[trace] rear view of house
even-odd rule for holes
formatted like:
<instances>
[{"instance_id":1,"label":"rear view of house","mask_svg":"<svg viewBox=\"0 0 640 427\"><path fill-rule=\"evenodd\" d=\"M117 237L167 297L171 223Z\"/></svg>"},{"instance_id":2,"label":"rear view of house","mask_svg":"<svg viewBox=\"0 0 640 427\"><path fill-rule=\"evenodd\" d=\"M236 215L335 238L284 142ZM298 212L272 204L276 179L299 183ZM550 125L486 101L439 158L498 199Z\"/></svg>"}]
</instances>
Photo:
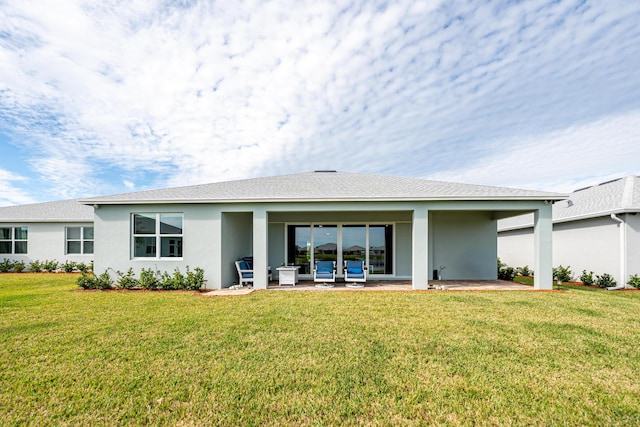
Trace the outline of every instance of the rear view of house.
<instances>
[{"instance_id":1,"label":"rear view of house","mask_svg":"<svg viewBox=\"0 0 640 427\"><path fill-rule=\"evenodd\" d=\"M551 289L551 202L564 199L565 195L544 192L332 171L317 171L304 173L130 193L84 199L83 203L95 207L95 270L100 272L110 268L119 271L149 269L161 271L199 267L205 270L209 288L217 289L229 287L238 280L235 262L246 257L252 257L254 287L266 289L268 278L268 266L297 265L301 279L311 279L315 261L330 260L341 266L345 260L363 261L368 271L368 280L411 280L414 289L426 289L434 271L441 272L444 279L496 280L497 220L530 212L534 219L534 237L530 250L534 255L533 265L540 272L534 285L538 289Z\"/></svg>"}]
</instances>

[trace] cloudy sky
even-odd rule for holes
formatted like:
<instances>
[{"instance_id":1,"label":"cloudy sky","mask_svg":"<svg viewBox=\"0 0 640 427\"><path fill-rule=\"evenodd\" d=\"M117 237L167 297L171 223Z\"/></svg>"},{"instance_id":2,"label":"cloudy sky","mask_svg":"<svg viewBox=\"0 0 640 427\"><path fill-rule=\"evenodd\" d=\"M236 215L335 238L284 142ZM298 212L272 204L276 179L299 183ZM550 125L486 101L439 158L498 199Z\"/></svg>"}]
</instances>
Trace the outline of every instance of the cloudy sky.
<instances>
[{"instance_id":1,"label":"cloudy sky","mask_svg":"<svg viewBox=\"0 0 640 427\"><path fill-rule=\"evenodd\" d=\"M327 169L567 192L583 186L640 171L640 2L627 0L361 1L334 0L214 1L95 0L26 1L0 0L0 206L6 205Z\"/></svg>"}]
</instances>

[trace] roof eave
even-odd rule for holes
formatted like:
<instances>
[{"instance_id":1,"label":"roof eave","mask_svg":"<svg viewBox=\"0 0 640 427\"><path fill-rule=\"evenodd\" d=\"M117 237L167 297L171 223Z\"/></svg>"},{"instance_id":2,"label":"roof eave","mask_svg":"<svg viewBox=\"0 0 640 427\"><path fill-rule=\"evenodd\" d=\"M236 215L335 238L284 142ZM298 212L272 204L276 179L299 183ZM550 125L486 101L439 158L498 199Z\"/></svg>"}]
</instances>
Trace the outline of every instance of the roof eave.
<instances>
[{"instance_id":1,"label":"roof eave","mask_svg":"<svg viewBox=\"0 0 640 427\"><path fill-rule=\"evenodd\" d=\"M420 197L362 197L358 198L346 197L342 198L338 197L330 198L257 198L235 199L141 199L134 200L128 199L112 199L108 200L92 199L80 200L80 203L87 205L109 205L152 204L205 204L212 203L221 204L244 203L307 203L330 202L420 202L447 201L543 201L554 202L567 199L569 197L565 195L542 195L540 196L454 196Z\"/></svg>"}]
</instances>

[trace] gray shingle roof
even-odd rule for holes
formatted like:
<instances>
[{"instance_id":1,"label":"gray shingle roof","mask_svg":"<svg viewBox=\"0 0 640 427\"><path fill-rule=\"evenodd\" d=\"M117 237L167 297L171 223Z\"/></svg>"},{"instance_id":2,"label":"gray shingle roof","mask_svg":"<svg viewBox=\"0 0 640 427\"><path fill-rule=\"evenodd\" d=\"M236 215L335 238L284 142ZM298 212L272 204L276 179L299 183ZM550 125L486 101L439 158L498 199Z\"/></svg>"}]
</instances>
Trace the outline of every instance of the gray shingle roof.
<instances>
[{"instance_id":1,"label":"gray shingle roof","mask_svg":"<svg viewBox=\"0 0 640 427\"><path fill-rule=\"evenodd\" d=\"M553 207L553 223L564 222L608 215L613 213L640 212L640 177L636 176L627 177L605 182L588 188L577 190L569 195L568 200L555 203ZM533 214L528 214L498 221L498 230L515 229L533 226Z\"/></svg>"},{"instance_id":2,"label":"gray shingle roof","mask_svg":"<svg viewBox=\"0 0 640 427\"><path fill-rule=\"evenodd\" d=\"M82 202L89 204L114 204L186 202L195 203L216 202L220 203L243 202L300 201L360 201L405 200L536 200L544 199L559 200L567 196L556 193L435 181L411 178L329 171L316 171L303 173L190 186L137 192L83 199Z\"/></svg>"},{"instance_id":3,"label":"gray shingle roof","mask_svg":"<svg viewBox=\"0 0 640 427\"><path fill-rule=\"evenodd\" d=\"M93 221L94 217L93 207L79 203L78 199L39 203L15 206L0 207L0 222L19 222L23 223L30 222L78 222Z\"/></svg>"}]
</instances>

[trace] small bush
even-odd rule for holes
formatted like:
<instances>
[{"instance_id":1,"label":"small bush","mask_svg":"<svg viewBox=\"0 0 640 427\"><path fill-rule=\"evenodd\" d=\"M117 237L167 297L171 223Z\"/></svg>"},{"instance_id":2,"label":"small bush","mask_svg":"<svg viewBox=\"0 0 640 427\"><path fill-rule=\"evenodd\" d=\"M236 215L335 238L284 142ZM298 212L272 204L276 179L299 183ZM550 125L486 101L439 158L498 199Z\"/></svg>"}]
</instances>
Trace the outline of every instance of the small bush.
<instances>
[{"instance_id":1,"label":"small bush","mask_svg":"<svg viewBox=\"0 0 640 427\"><path fill-rule=\"evenodd\" d=\"M116 287L123 289L134 289L140 287L140 282L134 277L134 273L132 267L126 272L128 273L123 273L119 271L117 273L119 277L116 282Z\"/></svg>"},{"instance_id":2,"label":"small bush","mask_svg":"<svg viewBox=\"0 0 640 427\"><path fill-rule=\"evenodd\" d=\"M144 269L144 267L141 271L139 280L141 288L149 290L158 289L159 282L154 271L151 269Z\"/></svg>"},{"instance_id":3,"label":"small bush","mask_svg":"<svg viewBox=\"0 0 640 427\"><path fill-rule=\"evenodd\" d=\"M507 265L501 261L500 257L498 257L497 260L497 272L499 277L500 271L501 269Z\"/></svg>"},{"instance_id":4,"label":"small bush","mask_svg":"<svg viewBox=\"0 0 640 427\"><path fill-rule=\"evenodd\" d=\"M161 273L160 278L159 278L157 287L160 289L165 290L172 290L177 289L175 286L173 278L169 273L165 271L165 272Z\"/></svg>"},{"instance_id":5,"label":"small bush","mask_svg":"<svg viewBox=\"0 0 640 427\"><path fill-rule=\"evenodd\" d=\"M89 266L82 262L80 262L75 264L75 268L79 271L85 273L88 271L89 271Z\"/></svg>"},{"instance_id":6,"label":"small bush","mask_svg":"<svg viewBox=\"0 0 640 427\"><path fill-rule=\"evenodd\" d=\"M573 278L573 273L570 268L570 266L564 267L561 264L560 266L553 268L553 277L557 279L560 282L567 282L572 280Z\"/></svg>"},{"instance_id":7,"label":"small bush","mask_svg":"<svg viewBox=\"0 0 640 427\"><path fill-rule=\"evenodd\" d=\"M72 261L65 261L65 263L61 265L61 267L66 273L70 273L74 271L76 268L76 263Z\"/></svg>"},{"instance_id":8,"label":"small bush","mask_svg":"<svg viewBox=\"0 0 640 427\"><path fill-rule=\"evenodd\" d=\"M204 270L200 268L196 267L193 272L190 271L188 265L186 268L186 272L185 287L187 290L191 290L195 291L199 290L203 287L204 283Z\"/></svg>"},{"instance_id":9,"label":"small bush","mask_svg":"<svg viewBox=\"0 0 640 427\"><path fill-rule=\"evenodd\" d=\"M29 271L34 272L42 272L43 270L43 263L38 260L33 260L29 265Z\"/></svg>"},{"instance_id":10,"label":"small bush","mask_svg":"<svg viewBox=\"0 0 640 427\"><path fill-rule=\"evenodd\" d=\"M507 280L511 281L515 278L516 274L516 270L512 267L506 266L500 269L498 273L498 278L502 280Z\"/></svg>"},{"instance_id":11,"label":"small bush","mask_svg":"<svg viewBox=\"0 0 640 427\"><path fill-rule=\"evenodd\" d=\"M9 272L14 266L14 262L6 258L5 257L1 263L0 261L0 272L3 273Z\"/></svg>"},{"instance_id":12,"label":"small bush","mask_svg":"<svg viewBox=\"0 0 640 427\"><path fill-rule=\"evenodd\" d=\"M583 270L582 274L579 278L580 281L585 285L591 285L595 283L594 275L593 271L588 272L588 274L586 270Z\"/></svg>"},{"instance_id":13,"label":"small bush","mask_svg":"<svg viewBox=\"0 0 640 427\"><path fill-rule=\"evenodd\" d=\"M114 288L113 287L114 283L109 274L108 271L106 271L96 277L96 289L105 290Z\"/></svg>"},{"instance_id":14,"label":"small bush","mask_svg":"<svg viewBox=\"0 0 640 427\"><path fill-rule=\"evenodd\" d=\"M81 288L86 289L97 289L97 281L94 275L93 274L89 275L84 272L82 272L81 276L77 278L77 283Z\"/></svg>"},{"instance_id":15,"label":"small bush","mask_svg":"<svg viewBox=\"0 0 640 427\"><path fill-rule=\"evenodd\" d=\"M596 285L600 287L600 288L615 287L617 283L614 278L610 275L606 273L604 273L604 274L596 276L596 280L595 281Z\"/></svg>"},{"instance_id":16,"label":"small bush","mask_svg":"<svg viewBox=\"0 0 640 427\"><path fill-rule=\"evenodd\" d=\"M630 276L628 281L627 282L628 285L632 286L637 289L640 289L640 277L637 275L634 275Z\"/></svg>"},{"instance_id":17,"label":"small bush","mask_svg":"<svg viewBox=\"0 0 640 427\"><path fill-rule=\"evenodd\" d=\"M18 273L20 273L24 271L26 267L26 265L24 261L15 261L13 265L13 270Z\"/></svg>"},{"instance_id":18,"label":"small bush","mask_svg":"<svg viewBox=\"0 0 640 427\"><path fill-rule=\"evenodd\" d=\"M48 272L52 272L58 269L59 265L59 262L55 260L45 260L42 264L42 268L43 270Z\"/></svg>"},{"instance_id":19,"label":"small bush","mask_svg":"<svg viewBox=\"0 0 640 427\"><path fill-rule=\"evenodd\" d=\"M521 267L517 269L517 273L522 276L531 276L532 274L532 272L526 264L524 267Z\"/></svg>"}]
</instances>

